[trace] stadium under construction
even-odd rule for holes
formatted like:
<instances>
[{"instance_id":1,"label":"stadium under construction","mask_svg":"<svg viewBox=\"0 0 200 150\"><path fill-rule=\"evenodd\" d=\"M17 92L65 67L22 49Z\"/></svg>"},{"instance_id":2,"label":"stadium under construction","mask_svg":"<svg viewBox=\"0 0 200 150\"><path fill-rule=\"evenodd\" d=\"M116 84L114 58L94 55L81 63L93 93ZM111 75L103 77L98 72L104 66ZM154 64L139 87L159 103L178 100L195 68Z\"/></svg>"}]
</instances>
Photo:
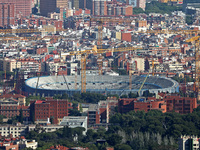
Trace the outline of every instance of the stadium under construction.
<instances>
[{"instance_id":1,"label":"stadium under construction","mask_svg":"<svg viewBox=\"0 0 200 150\"><path fill-rule=\"evenodd\" d=\"M74 93L81 92L81 76L77 76L76 85L75 82L75 76L65 76L65 78L62 76L43 76L38 79L37 77L30 78L25 81L25 92L29 95L51 96L64 94L73 95ZM99 75L87 75L86 78L86 92L94 92L103 94L120 95L129 94L130 92L137 93L145 79L146 76L132 76L132 87L133 88L129 89L129 76L121 76ZM173 93L178 92L179 92L179 84L175 81L169 78L164 77L152 76L148 76L140 92L140 94L147 90L152 93L165 92Z\"/></svg>"}]
</instances>

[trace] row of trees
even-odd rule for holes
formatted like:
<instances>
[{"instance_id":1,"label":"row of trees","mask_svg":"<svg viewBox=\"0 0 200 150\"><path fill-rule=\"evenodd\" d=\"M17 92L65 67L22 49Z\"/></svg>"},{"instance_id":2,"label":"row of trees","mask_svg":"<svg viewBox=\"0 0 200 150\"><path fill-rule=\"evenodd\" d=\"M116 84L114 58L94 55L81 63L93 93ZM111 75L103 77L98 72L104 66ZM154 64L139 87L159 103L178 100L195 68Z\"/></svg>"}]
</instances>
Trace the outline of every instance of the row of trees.
<instances>
[{"instance_id":1,"label":"row of trees","mask_svg":"<svg viewBox=\"0 0 200 150\"><path fill-rule=\"evenodd\" d=\"M181 11L182 9L181 7L173 6L171 6L165 3L160 3L157 1L153 1L150 3L146 3L146 8L145 12L142 8L133 8L133 14L146 13L146 14L153 13L159 13L163 14L168 13L166 14L171 14L171 12L176 11Z\"/></svg>"},{"instance_id":2,"label":"row of trees","mask_svg":"<svg viewBox=\"0 0 200 150\"><path fill-rule=\"evenodd\" d=\"M87 147L94 150L101 150L108 146L115 147L116 150L124 150L122 149L131 150L146 150L150 149L154 150L158 149L167 150L167 149L176 150L178 146L177 143L177 139L182 135L195 135L200 136L200 106L192 112L194 113L182 115L174 112L172 113L163 113L157 110L152 110L147 113L140 111L136 112L132 111L125 114L116 113L115 115L110 118L110 125L107 131L103 128L99 128L97 131L89 129L85 135L82 134L85 128L72 128L66 127L55 132L51 133L38 133L39 130L32 131L27 134L26 138L31 139L36 139L39 143L39 149L45 149L52 145L56 145L60 144L69 147L78 146ZM97 142L97 139L103 139L104 142L100 144Z\"/></svg>"}]
</instances>

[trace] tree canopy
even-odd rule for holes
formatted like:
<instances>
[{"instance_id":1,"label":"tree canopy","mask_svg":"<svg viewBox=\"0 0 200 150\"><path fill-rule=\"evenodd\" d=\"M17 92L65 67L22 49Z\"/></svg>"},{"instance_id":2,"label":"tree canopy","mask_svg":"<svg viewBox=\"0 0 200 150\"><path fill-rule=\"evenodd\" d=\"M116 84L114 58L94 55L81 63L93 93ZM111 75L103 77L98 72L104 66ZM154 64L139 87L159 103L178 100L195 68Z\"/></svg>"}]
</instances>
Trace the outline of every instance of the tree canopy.
<instances>
[{"instance_id":1,"label":"tree canopy","mask_svg":"<svg viewBox=\"0 0 200 150\"><path fill-rule=\"evenodd\" d=\"M163 14L168 13L166 14L171 14L171 12L176 11L182 10L180 9L182 8L175 6L169 6L168 4L164 3L160 3L157 1L153 1L150 3L146 3L146 8L145 13L149 14L150 13L159 13Z\"/></svg>"}]
</instances>

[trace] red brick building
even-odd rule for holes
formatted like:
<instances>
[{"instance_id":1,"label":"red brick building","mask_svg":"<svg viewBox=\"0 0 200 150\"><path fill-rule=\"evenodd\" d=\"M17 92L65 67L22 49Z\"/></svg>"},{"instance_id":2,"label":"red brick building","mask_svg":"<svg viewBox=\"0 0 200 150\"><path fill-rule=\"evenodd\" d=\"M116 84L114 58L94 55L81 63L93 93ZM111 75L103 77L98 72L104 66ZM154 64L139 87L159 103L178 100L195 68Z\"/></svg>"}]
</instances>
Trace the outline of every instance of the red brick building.
<instances>
[{"instance_id":1,"label":"red brick building","mask_svg":"<svg viewBox=\"0 0 200 150\"><path fill-rule=\"evenodd\" d=\"M151 110L161 110L163 113L166 112L166 104L164 100L157 100L153 97L154 98L147 98L149 99L143 98L139 99L129 98L125 98L119 99L118 104L118 111L121 113L125 113L133 110L136 111L142 111L142 110L146 112L150 111Z\"/></svg>"},{"instance_id":2,"label":"red brick building","mask_svg":"<svg viewBox=\"0 0 200 150\"><path fill-rule=\"evenodd\" d=\"M124 41L131 42L132 40L132 38L131 33L122 33L122 41Z\"/></svg>"},{"instance_id":3,"label":"red brick building","mask_svg":"<svg viewBox=\"0 0 200 150\"><path fill-rule=\"evenodd\" d=\"M130 111L134 110L134 101L137 99L131 98L121 98L123 99L119 99L118 102L118 112L122 113L126 113Z\"/></svg>"},{"instance_id":4,"label":"red brick building","mask_svg":"<svg viewBox=\"0 0 200 150\"><path fill-rule=\"evenodd\" d=\"M11 118L19 115L20 114L20 110L22 110L24 118L25 117L29 117L30 115L30 111L29 106L27 106L19 105L19 104L18 100L11 98L7 99L1 99L0 102L0 115L2 115L8 118Z\"/></svg>"},{"instance_id":5,"label":"red brick building","mask_svg":"<svg viewBox=\"0 0 200 150\"><path fill-rule=\"evenodd\" d=\"M134 102L134 109L135 111L139 111L144 110L146 112L150 111L151 110L159 110L163 112L164 114L166 111L166 104L164 100L147 100L149 101L144 102L146 101L140 102L141 101Z\"/></svg>"},{"instance_id":6,"label":"red brick building","mask_svg":"<svg viewBox=\"0 0 200 150\"><path fill-rule=\"evenodd\" d=\"M0 27L7 27L11 25L14 25L15 16L14 5L13 3L0 3Z\"/></svg>"},{"instance_id":7,"label":"red brick building","mask_svg":"<svg viewBox=\"0 0 200 150\"><path fill-rule=\"evenodd\" d=\"M32 3L31 0L0 0L0 3L13 3L14 5L14 9L13 7L12 11L15 11L15 17L19 17L18 18L22 16L29 16L31 14L32 10L32 5L31 7Z\"/></svg>"},{"instance_id":8,"label":"red brick building","mask_svg":"<svg viewBox=\"0 0 200 150\"><path fill-rule=\"evenodd\" d=\"M65 116L68 116L68 113L69 109L72 109L72 103L71 103L66 100L57 100L52 98L48 98L45 100L38 100L33 103L34 107L34 111L35 119L36 122L40 122L47 121L48 117L49 119L51 118L53 119L53 123L56 124L60 121L58 120L61 119Z\"/></svg>"},{"instance_id":9,"label":"red brick building","mask_svg":"<svg viewBox=\"0 0 200 150\"><path fill-rule=\"evenodd\" d=\"M159 110L163 112L163 113L168 112L176 112L181 114L192 113L193 109L196 108L197 108L197 102L196 98L185 97L175 96L164 96L164 98L162 99L157 99L154 97L150 98L136 99L125 98L121 99L118 100L118 111L121 113L125 113L133 110L136 111L143 111L147 112L151 110Z\"/></svg>"},{"instance_id":10,"label":"red brick building","mask_svg":"<svg viewBox=\"0 0 200 150\"><path fill-rule=\"evenodd\" d=\"M172 111L183 114L189 113L192 113L193 109L196 108L197 108L197 102L196 98L185 97L175 96L167 96L163 99L166 101L167 107L167 112L174 112Z\"/></svg>"}]
</instances>

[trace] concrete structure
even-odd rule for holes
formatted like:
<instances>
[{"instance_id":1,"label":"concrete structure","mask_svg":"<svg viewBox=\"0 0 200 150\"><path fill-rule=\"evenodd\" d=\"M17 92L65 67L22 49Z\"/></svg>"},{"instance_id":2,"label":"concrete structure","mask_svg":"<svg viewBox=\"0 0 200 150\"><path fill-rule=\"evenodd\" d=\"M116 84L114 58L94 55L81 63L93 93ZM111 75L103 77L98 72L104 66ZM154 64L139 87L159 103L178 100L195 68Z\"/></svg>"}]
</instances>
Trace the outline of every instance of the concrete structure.
<instances>
[{"instance_id":1,"label":"concrete structure","mask_svg":"<svg viewBox=\"0 0 200 150\"><path fill-rule=\"evenodd\" d=\"M14 4L12 3L0 3L0 27L7 27L11 25L14 25L14 21L15 13Z\"/></svg>"},{"instance_id":2,"label":"concrete structure","mask_svg":"<svg viewBox=\"0 0 200 150\"><path fill-rule=\"evenodd\" d=\"M85 135L87 131L87 123L88 119L87 121L87 116L65 116L60 123L61 126L67 126L71 128L81 127L85 128L85 130L83 134Z\"/></svg>"},{"instance_id":3,"label":"concrete structure","mask_svg":"<svg viewBox=\"0 0 200 150\"><path fill-rule=\"evenodd\" d=\"M100 124L100 115L99 111L98 104L91 104L89 105L88 114L88 126L91 126L96 124Z\"/></svg>"},{"instance_id":4,"label":"concrete structure","mask_svg":"<svg viewBox=\"0 0 200 150\"><path fill-rule=\"evenodd\" d=\"M179 147L178 150L198 150L199 148L199 138L198 138L195 136L182 136L178 139L178 143Z\"/></svg>"},{"instance_id":5,"label":"concrete structure","mask_svg":"<svg viewBox=\"0 0 200 150\"><path fill-rule=\"evenodd\" d=\"M104 94L118 94L116 95L124 94L128 94L131 92L137 93L142 84L144 80L145 76L133 76L132 81L132 90L129 90L129 76L113 76L105 75L101 76L97 75L87 75L86 80L86 84L87 92L94 92ZM69 89L67 87L64 79L63 76L49 76L45 77L40 77L37 90L38 94L48 96L52 96L58 94L62 94L66 93L70 95L73 95L74 93L81 92L81 76L77 76L77 89L76 91L75 86L74 79L75 81L75 76L65 76ZM152 93L165 92L173 93L178 91L179 86L177 82L169 78L152 76L149 76L146 81L141 91L141 95L144 91L148 90ZM34 94L37 83L37 77L34 77L29 79L25 81L26 86L25 91L29 94Z\"/></svg>"}]
</instances>

